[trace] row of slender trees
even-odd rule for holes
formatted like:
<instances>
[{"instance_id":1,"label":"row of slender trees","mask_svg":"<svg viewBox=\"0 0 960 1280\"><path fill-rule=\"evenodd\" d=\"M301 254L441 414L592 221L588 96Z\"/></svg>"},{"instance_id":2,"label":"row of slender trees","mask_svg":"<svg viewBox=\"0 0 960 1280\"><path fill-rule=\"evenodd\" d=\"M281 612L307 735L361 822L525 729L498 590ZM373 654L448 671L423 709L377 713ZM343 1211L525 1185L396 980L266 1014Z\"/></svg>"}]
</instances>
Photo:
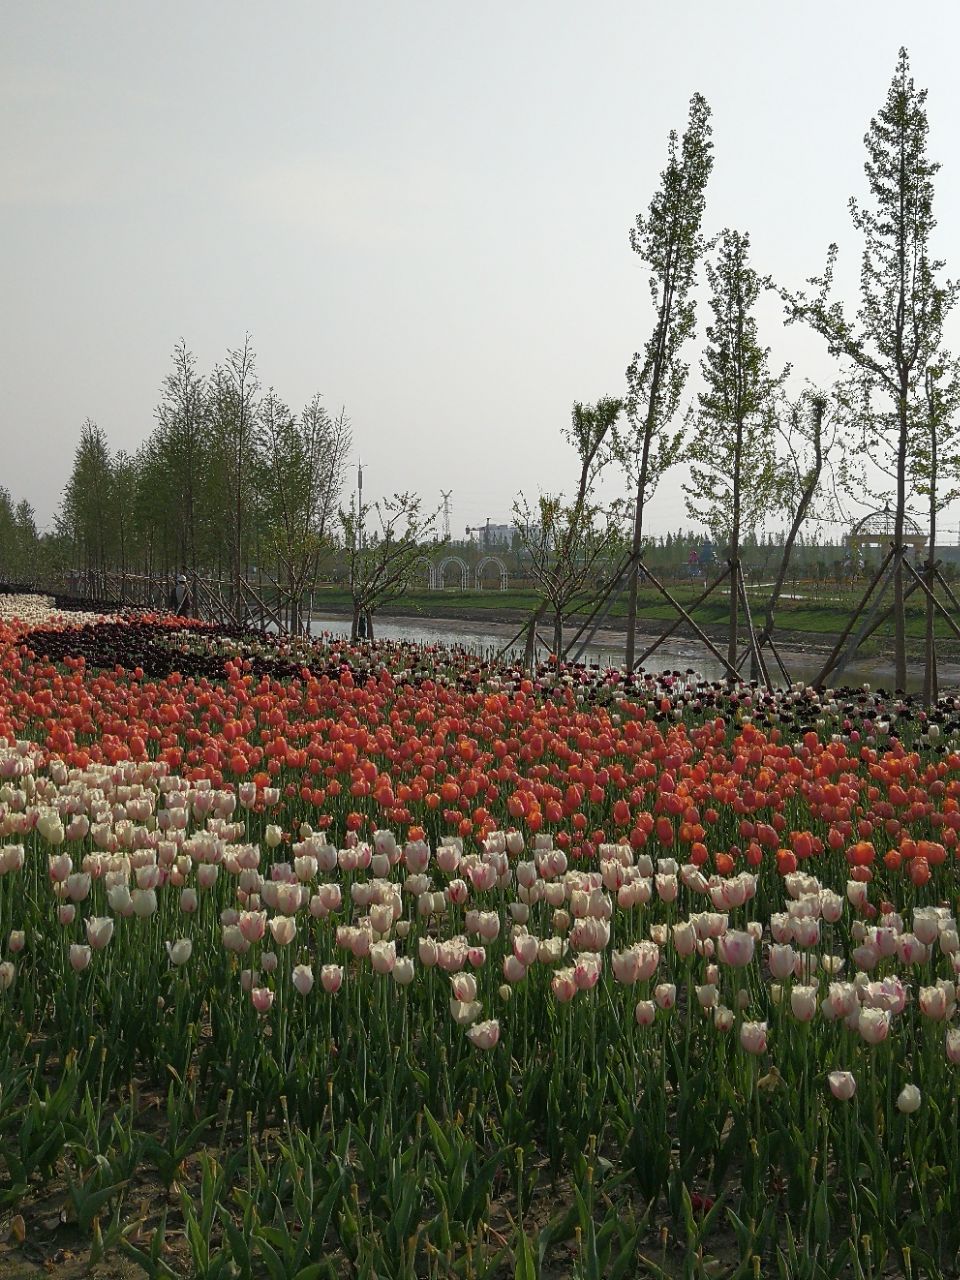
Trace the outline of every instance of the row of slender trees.
<instances>
[{"instance_id":1,"label":"row of slender trees","mask_svg":"<svg viewBox=\"0 0 960 1280\"><path fill-rule=\"evenodd\" d=\"M183 568L236 582L263 565L295 597L316 572L336 522L351 438L345 411L330 415L318 393L298 413L291 410L274 388L261 389L250 336L204 377L183 340L174 349L172 367L163 383L154 429L135 454L112 453L101 427L85 421L56 522L61 545L77 569L161 573Z\"/></svg>"},{"instance_id":2,"label":"row of slender trees","mask_svg":"<svg viewBox=\"0 0 960 1280\"><path fill-rule=\"evenodd\" d=\"M740 610L747 605L738 570L744 538L775 512L787 521L784 553L760 638L770 635L791 552L807 519L825 514L838 487L874 502L889 501L893 522L891 563L896 684L906 687L906 577L911 571L901 553L911 504L918 504L926 518L929 552L926 570L928 671L935 670L933 593L938 512L958 495L960 476L960 364L944 343L944 325L959 292L934 250L934 178L940 166L929 158L926 95L911 79L907 50L901 49L891 86L865 137L868 199L849 201L853 225L862 240L859 304L853 316L833 293L838 248L830 246L825 270L794 290L758 273L751 262L749 233L729 228L708 239L703 230L707 188L714 162L709 106L699 94L691 100L686 132L670 134L666 167L646 213L638 215L630 243L648 268L652 316L648 339L628 365L623 399L599 401L586 415L614 403L618 412L604 416L602 438L579 435L585 407L575 405L573 439L590 482L571 499L542 495L534 511L521 498L516 515L541 563L544 591L557 617L576 596L577 567L563 564L566 552L576 547L582 564L623 519L619 503L602 509L592 502L598 477L608 463L620 463L632 481L631 554L628 563L627 663L635 661L638 589L642 580L646 509L665 473L680 462L687 466L683 489L690 517L703 523L726 545L730 580L727 661L736 663ZM792 403L785 394L790 368L776 369L758 331L757 305L763 290L774 290L784 303L786 324L805 324L824 339L837 368L835 383L825 390L810 388ZM703 261L710 306L699 391L685 413L680 411L690 372L688 346L696 331L694 297Z\"/></svg>"}]
</instances>

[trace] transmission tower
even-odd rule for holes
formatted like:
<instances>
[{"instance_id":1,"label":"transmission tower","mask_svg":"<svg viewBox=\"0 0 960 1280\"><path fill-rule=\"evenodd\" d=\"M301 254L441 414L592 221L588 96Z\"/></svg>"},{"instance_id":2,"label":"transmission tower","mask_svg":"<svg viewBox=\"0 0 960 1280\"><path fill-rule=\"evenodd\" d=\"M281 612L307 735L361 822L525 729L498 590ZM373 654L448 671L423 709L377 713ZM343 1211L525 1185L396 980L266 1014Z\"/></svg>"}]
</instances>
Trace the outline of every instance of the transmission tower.
<instances>
[{"instance_id":1,"label":"transmission tower","mask_svg":"<svg viewBox=\"0 0 960 1280\"><path fill-rule=\"evenodd\" d=\"M451 537L451 501L452 491L441 491L441 495L443 500L443 533L445 541L449 541Z\"/></svg>"}]
</instances>

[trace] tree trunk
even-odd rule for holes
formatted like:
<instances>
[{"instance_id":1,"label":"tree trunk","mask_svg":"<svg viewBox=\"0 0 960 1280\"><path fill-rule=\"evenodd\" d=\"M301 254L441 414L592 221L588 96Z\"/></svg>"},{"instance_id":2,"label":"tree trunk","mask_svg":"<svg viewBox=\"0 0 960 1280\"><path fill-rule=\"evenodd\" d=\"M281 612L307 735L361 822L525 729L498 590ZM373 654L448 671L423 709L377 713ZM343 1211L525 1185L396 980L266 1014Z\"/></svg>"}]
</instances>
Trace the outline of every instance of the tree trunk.
<instances>
[{"instance_id":1,"label":"tree trunk","mask_svg":"<svg viewBox=\"0 0 960 1280\"><path fill-rule=\"evenodd\" d=\"M899 408L899 433L897 459L897 477L894 540L897 550L894 578L894 606L895 690L905 693L907 678L906 647L906 629L903 562L906 497L906 472L908 437L907 409L908 405L908 381L903 377L902 381Z\"/></svg>"},{"instance_id":2,"label":"tree trunk","mask_svg":"<svg viewBox=\"0 0 960 1280\"><path fill-rule=\"evenodd\" d=\"M738 646L738 595L740 572L741 467L742 441L742 423L738 420L736 427L737 438L733 482L733 506L729 555L731 570L729 604L728 661L731 667L736 667Z\"/></svg>"},{"instance_id":3,"label":"tree trunk","mask_svg":"<svg viewBox=\"0 0 960 1280\"><path fill-rule=\"evenodd\" d=\"M938 460L933 374L928 370L926 382L927 386L930 435L929 515L929 538L925 576L929 594L926 599L925 632L924 699L926 707L932 707L937 700L939 692L938 688L937 661L935 639L935 613L932 595L935 584L935 571L937 524L937 502Z\"/></svg>"},{"instance_id":4,"label":"tree trunk","mask_svg":"<svg viewBox=\"0 0 960 1280\"><path fill-rule=\"evenodd\" d=\"M634 666L640 573L638 561L642 544L642 527L649 462L649 452L652 432L651 409L645 428L645 437L638 483L633 534L631 549L634 565L629 577L629 584L626 627L625 661L626 671L631 672ZM659 371L654 370L656 379ZM651 406L655 402L651 398Z\"/></svg>"}]
</instances>

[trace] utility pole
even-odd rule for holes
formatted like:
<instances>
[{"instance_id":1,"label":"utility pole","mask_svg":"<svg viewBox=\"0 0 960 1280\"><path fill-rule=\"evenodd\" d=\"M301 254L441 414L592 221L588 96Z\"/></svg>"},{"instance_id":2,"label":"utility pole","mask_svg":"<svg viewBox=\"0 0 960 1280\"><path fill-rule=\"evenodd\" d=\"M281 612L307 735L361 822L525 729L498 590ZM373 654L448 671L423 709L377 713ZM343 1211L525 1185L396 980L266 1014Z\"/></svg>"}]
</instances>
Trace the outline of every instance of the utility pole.
<instances>
[{"instance_id":1,"label":"utility pole","mask_svg":"<svg viewBox=\"0 0 960 1280\"><path fill-rule=\"evenodd\" d=\"M363 514L362 492L363 482L363 472L362 461L358 459L357 491L358 541L358 549L362 549L363 545L363 527L364 523Z\"/></svg>"}]
</instances>

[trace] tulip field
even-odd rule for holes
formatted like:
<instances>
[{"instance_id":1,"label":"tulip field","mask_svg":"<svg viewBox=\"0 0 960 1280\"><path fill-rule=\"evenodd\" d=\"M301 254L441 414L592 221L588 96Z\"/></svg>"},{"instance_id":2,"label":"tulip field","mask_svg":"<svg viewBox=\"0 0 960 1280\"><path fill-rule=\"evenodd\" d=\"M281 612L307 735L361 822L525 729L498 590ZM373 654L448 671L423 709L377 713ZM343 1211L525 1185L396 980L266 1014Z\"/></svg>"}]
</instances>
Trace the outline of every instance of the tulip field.
<instances>
[{"instance_id":1,"label":"tulip field","mask_svg":"<svg viewBox=\"0 0 960 1280\"><path fill-rule=\"evenodd\" d=\"M162 616L66 617L31 598L6 598L0 611L0 1277L36 1274L173 1277L615 1280L635 1277L936 1280L960 1274L960 1020L957 1016L960 805L960 697L931 709L867 688L829 693L706 684L691 673L637 674L548 664L534 674L432 646L272 640Z\"/></svg>"}]
</instances>

